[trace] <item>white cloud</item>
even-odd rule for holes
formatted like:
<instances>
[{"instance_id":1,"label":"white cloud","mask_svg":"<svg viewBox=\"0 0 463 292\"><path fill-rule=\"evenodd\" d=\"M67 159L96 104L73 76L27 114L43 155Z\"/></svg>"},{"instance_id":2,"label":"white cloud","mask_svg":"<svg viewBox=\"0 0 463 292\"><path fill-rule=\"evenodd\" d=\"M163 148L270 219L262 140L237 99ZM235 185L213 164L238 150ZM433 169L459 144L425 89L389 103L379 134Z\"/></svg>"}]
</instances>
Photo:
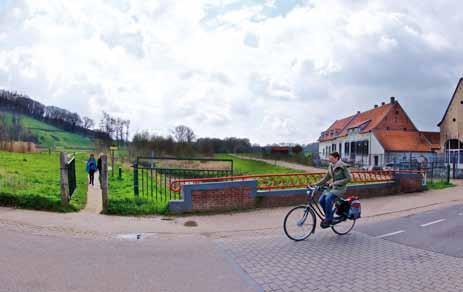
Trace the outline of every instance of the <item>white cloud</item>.
<instances>
[{"instance_id":1,"label":"white cloud","mask_svg":"<svg viewBox=\"0 0 463 292\"><path fill-rule=\"evenodd\" d=\"M353 3L332 0L302 1L215 1L211 0L109 1L97 0L37 2L39 1L9 1L0 12L0 87L20 90L45 103L61 106L97 118L101 110L107 110L131 119L134 130L148 128L167 135L169 128L181 123L188 124L201 136L246 136L255 142L266 143L287 141L305 143L316 139L321 131L337 118L368 108L389 96L397 96L420 128L432 129L439 119L462 70L462 18L457 14L450 0L424 3L416 1L360 1ZM415 104L427 101L422 110Z\"/></svg>"}]
</instances>

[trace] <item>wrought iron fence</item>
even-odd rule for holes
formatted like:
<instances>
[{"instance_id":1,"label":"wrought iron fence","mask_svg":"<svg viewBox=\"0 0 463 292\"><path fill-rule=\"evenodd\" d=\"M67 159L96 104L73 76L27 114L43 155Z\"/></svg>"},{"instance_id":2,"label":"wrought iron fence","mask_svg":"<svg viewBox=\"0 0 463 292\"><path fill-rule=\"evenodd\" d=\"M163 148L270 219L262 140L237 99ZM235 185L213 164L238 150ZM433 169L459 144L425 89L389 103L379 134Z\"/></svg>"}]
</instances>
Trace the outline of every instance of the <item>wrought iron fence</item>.
<instances>
[{"instance_id":1,"label":"wrought iron fence","mask_svg":"<svg viewBox=\"0 0 463 292\"><path fill-rule=\"evenodd\" d=\"M134 175L133 176L133 183L134 195L137 197L141 196L150 200L165 201L175 199L179 199L179 193L174 191L169 187L172 182L177 180L186 179L225 177L233 175L233 160L225 159L205 159L201 158L195 159L163 157L138 157L133 166Z\"/></svg>"}]
</instances>

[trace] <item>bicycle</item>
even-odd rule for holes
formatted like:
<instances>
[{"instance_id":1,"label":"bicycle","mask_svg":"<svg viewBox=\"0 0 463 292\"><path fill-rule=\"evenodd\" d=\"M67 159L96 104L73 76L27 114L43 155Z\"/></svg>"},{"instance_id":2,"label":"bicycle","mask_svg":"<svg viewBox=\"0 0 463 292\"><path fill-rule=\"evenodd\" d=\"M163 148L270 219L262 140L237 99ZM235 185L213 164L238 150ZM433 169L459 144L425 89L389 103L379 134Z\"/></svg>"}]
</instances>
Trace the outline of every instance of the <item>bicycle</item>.
<instances>
[{"instance_id":1,"label":"bicycle","mask_svg":"<svg viewBox=\"0 0 463 292\"><path fill-rule=\"evenodd\" d=\"M288 212L284 220L284 231L287 237L295 241L301 241L306 240L309 236L315 232L317 221L317 216L322 222L325 218L325 215L317 202L314 198L316 193L319 191L323 191L327 190L327 187L310 187L309 185L307 193L309 199L307 204L295 207ZM340 212L333 206L335 216L332 225L330 226L334 233L338 235L347 235L353 228L357 220L348 218L348 208L345 207L346 200L339 198L336 200L342 200L340 204L344 204L344 210L341 210L341 214L337 213ZM298 231L302 234L297 236Z\"/></svg>"}]
</instances>

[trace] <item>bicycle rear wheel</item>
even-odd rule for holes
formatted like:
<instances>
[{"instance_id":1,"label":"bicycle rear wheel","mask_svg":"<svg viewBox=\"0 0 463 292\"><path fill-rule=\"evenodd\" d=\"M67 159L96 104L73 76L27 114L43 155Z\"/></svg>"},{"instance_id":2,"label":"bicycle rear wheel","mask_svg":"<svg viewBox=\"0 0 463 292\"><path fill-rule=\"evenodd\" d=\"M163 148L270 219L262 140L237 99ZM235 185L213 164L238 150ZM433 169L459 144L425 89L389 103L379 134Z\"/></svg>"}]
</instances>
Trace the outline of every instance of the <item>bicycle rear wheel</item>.
<instances>
[{"instance_id":1,"label":"bicycle rear wheel","mask_svg":"<svg viewBox=\"0 0 463 292\"><path fill-rule=\"evenodd\" d=\"M349 233L354 227L355 226L356 220L355 220L346 219L332 226L331 225L331 229L333 230L333 232L339 235L345 235Z\"/></svg>"},{"instance_id":2,"label":"bicycle rear wheel","mask_svg":"<svg viewBox=\"0 0 463 292\"><path fill-rule=\"evenodd\" d=\"M290 210L285 217L284 222L284 231L287 237L295 241L302 241L308 238L315 231L316 223L316 217L313 210L307 206L299 206Z\"/></svg>"}]
</instances>

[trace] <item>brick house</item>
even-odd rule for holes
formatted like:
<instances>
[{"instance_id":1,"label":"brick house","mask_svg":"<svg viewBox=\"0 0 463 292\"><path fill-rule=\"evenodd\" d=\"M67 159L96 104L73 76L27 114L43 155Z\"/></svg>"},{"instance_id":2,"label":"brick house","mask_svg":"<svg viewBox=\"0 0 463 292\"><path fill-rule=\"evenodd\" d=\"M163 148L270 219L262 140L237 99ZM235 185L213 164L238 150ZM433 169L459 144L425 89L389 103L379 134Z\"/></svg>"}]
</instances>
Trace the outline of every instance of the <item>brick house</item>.
<instances>
[{"instance_id":1,"label":"brick house","mask_svg":"<svg viewBox=\"0 0 463 292\"><path fill-rule=\"evenodd\" d=\"M358 112L351 116L335 121L327 130L322 132L319 141L319 150L320 158L326 160L330 152L339 151L343 160L353 164L366 167L379 166L384 166L388 163L399 163L403 161L412 161L423 162L433 160L436 153L440 148L440 134L436 132L423 132L418 130L397 100L392 96L389 103L383 102L380 106L376 105L370 110L363 112Z\"/></svg>"},{"instance_id":2,"label":"brick house","mask_svg":"<svg viewBox=\"0 0 463 292\"><path fill-rule=\"evenodd\" d=\"M463 167L463 97L463 78L461 78L458 83L442 119L438 124L441 133L440 140L441 151L445 156L445 162L457 165L461 170Z\"/></svg>"}]
</instances>

